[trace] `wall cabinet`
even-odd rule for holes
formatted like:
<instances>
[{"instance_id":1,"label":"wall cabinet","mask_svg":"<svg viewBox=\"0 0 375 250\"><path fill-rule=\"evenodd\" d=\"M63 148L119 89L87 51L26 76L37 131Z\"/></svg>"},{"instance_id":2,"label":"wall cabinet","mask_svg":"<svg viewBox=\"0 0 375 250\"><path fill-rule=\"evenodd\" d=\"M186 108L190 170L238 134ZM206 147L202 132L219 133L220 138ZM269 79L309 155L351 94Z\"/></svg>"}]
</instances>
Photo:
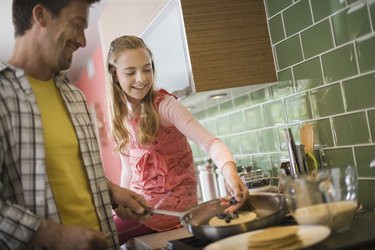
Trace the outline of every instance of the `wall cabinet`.
<instances>
[{"instance_id":1,"label":"wall cabinet","mask_svg":"<svg viewBox=\"0 0 375 250\"><path fill-rule=\"evenodd\" d=\"M123 11L118 12L120 1L112 1L114 5L112 12L105 15L110 19L116 19L116 22L106 19L106 22L112 23L111 28L115 30L117 34L133 34L142 36L153 52L158 76L157 85L181 96L192 93L264 83L271 83L277 81L263 0L175 0L131 1L127 0L127 5L123 7ZM108 32L102 24L102 34ZM121 25L118 25L120 20L124 20ZM154 15L153 21L150 15ZM106 5L110 6L111 2Z\"/></svg>"},{"instance_id":2,"label":"wall cabinet","mask_svg":"<svg viewBox=\"0 0 375 250\"><path fill-rule=\"evenodd\" d=\"M196 92L211 90L236 87L254 84L275 82L277 80L276 75L274 62L269 35L263 0L238 0L234 1L224 0L181 0L182 10L188 46Z\"/></svg>"}]
</instances>

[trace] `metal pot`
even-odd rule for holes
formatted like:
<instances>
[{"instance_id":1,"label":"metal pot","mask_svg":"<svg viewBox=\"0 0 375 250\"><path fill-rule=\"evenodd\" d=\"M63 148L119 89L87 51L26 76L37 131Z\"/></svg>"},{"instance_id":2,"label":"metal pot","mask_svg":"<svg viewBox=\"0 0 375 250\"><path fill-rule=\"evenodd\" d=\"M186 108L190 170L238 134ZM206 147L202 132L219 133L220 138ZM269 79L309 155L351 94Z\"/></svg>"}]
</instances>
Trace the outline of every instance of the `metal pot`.
<instances>
[{"instance_id":1,"label":"metal pot","mask_svg":"<svg viewBox=\"0 0 375 250\"><path fill-rule=\"evenodd\" d=\"M190 233L196 237L204 240L215 241L226 237L279 224L281 222L287 211L286 198L279 194L271 193L254 193L256 194L251 194L239 211L249 211L257 213L257 219L253 221L245 223L218 227L210 226L208 223L209 219L224 211L224 209L220 204L220 199L211 200L200 204L192 208L185 212L174 212L162 210L154 210L151 212L155 213L174 216L179 216L181 224L185 226Z\"/></svg>"}]
</instances>

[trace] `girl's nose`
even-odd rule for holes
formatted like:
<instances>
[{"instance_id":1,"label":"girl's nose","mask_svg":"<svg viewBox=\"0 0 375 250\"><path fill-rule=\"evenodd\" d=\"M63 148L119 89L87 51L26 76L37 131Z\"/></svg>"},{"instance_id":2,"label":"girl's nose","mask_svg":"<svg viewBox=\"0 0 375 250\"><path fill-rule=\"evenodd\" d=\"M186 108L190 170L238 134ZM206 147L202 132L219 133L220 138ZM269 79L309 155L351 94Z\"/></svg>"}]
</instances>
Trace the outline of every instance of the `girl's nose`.
<instances>
[{"instance_id":1,"label":"girl's nose","mask_svg":"<svg viewBox=\"0 0 375 250\"><path fill-rule=\"evenodd\" d=\"M139 82L143 82L145 80L145 76L143 72L138 72L136 75L136 81Z\"/></svg>"}]
</instances>

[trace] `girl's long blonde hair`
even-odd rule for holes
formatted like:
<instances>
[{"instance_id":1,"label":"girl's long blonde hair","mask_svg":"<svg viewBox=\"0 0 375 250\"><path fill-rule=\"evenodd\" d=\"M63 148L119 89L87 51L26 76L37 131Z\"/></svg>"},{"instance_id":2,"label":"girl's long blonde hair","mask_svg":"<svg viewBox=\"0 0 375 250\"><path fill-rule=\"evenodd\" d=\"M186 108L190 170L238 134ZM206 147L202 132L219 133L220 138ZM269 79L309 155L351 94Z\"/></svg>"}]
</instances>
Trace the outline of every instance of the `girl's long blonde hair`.
<instances>
[{"instance_id":1,"label":"girl's long blonde hair","mask_svg":"<svg viewBox=\"0 0 375 250\"><path fill-rule=\"evenodd\" d=\"M143 48L147 50L150 55L152 64L152 70L155 77L155 69L151 51L150 50L141 38L134 36L121 36L112 41L110 47L107 59L108 78L106 91L107 97L107 102L109 117L109 123L110 133L116 144L114 151L118 153L122 152L130 141L130 134L125 125L128 115L127 97L125 93L122 89L117 79L116 66L116 61L123 51L129 49L136 49ZM155 93L154 86L152 82L152 86L141 103L141 118L138 130L136 133L138 143L143 145L150 144L156 137L159 127L159 117L154 104L154 97Z\"/></svg>"}]
</instances>

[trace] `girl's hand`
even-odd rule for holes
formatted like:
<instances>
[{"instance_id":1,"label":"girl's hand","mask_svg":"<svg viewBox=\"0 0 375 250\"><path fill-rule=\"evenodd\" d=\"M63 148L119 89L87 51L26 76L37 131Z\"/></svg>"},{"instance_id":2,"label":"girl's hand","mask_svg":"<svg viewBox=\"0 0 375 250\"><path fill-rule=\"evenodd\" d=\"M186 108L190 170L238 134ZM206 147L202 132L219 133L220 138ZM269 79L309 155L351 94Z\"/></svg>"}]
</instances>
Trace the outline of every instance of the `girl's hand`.
<instances>
[{"instance_id":1,"label":"girl's hand","mask_svg":"<svg viewBox=\"0 0 375 250\"><path fill-rule=\"evenodd\" d=\"M229 162L224 165L222 169L222 173L225 179L227 188L233 198L234 197L230 203L231 197L226 197L222 198L221 203L222 206L230 206L224 210L225 213L229 213L235 211L237 211L244 203L248 197L249 193L247 188L239 176L236 170L236 166L233 162ZM237 203L234 202L235 199Z\"/></svg>"}]
</instances>

